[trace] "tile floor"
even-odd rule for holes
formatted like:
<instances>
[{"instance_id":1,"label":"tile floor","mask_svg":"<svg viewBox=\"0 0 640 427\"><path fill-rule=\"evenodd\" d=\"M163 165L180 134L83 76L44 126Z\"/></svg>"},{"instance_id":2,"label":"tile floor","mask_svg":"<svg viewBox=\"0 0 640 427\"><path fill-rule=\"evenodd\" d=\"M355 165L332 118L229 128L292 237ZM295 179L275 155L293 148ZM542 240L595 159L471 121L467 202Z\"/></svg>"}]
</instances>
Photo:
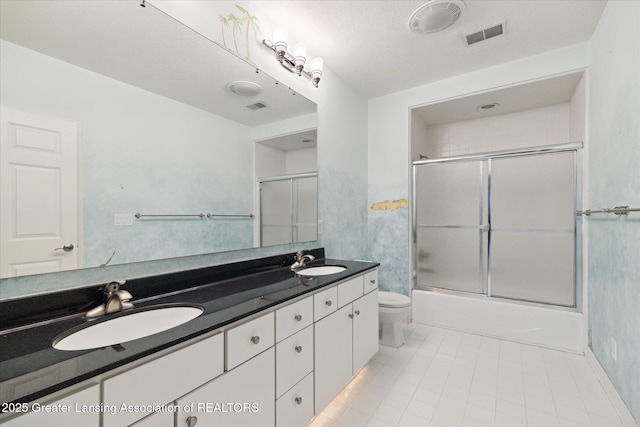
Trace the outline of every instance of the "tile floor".
<instances>
[{"instance_id":1,"label":"tile floor","mask_svg":"<svg viewBox=\"0 0 640 427\"><path fill-rule=\"evenodd\" d=\"M311 427L401 426L440 427L460 426L551 427L576 427L580 426L617 427L622 425L607 395L593 373L584 356L429 326L411 323L405 326L406 343L398 349L384 346L342 392L310 423Z\"/></svg>"}]
</instances>

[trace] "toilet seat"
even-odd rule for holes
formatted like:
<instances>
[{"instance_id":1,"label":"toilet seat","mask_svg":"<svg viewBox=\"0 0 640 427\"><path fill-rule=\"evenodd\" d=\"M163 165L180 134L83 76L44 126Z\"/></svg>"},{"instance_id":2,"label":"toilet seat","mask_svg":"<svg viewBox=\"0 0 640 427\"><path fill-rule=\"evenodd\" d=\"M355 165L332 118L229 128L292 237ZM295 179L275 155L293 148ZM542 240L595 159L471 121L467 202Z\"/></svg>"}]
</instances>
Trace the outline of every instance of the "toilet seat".
<instances>
[{"instance_id":1,"label":"toilet seat","mask_svg":"<svg viewBox=\"0 0 640 427\"><path fill-rule=\"evenodd\" d=\"M379 291L379 307L398 308L407 307L411 305L411 299L404 295L398 293L383 291Z\"/></svg>"}]
</instances>

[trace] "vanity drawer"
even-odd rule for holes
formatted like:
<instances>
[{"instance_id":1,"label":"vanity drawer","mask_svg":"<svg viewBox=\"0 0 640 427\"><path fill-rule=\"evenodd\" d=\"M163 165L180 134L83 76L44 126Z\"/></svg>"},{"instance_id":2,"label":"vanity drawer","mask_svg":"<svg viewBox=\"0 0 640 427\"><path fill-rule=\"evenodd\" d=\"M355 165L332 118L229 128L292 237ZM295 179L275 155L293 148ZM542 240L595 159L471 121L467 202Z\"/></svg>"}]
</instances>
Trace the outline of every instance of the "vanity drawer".
<instances>
[{"instance_id":1,"label":"vanity drawer","mask_svg":"<svg viewBox=\"0 0 640 427\"><path fill-rule=\"evenodd\" d=\"M338 308L342 307L351 302L355 300L363 295L363 276L358 276L338 285Z\"/></svg>"},{"instance_id":2,"label":"vanity drawer","mask_svg":"<svg viewBox=\"0 0 640 427\"><path fill-rule=\"evenodd\" d=\"M158 405L172 401L223 373L224 345L223 334L218 334L139 366L103 381L103 401L105 406L114 406L119 409L122 404L148 406ZM128 425L150 413L142 411L118 411L103 413L103 427Z\"/></svg>"},{"instance_id":3,"label":"vanity drawer","mask_svg":"<svg viewBox=\"0 0 640 427\"><path fill-rule=\"evenodd\" d=\"M276 327L276 342L279 342L288 337L310 325L313 321L313 297L309 297L297 302L276 311L275 315Z\"/></svg>"},{"instance_id":4,"label":"vanity drawer","mask_svg":"<svg viewBox=\"0 0 640 427\"><path fill-rule=\"evenodd\" d=\"M318 320L337 310L337 287L334 287L318 293L313 296L314 304L314 321Z\"/></svg>"},{"instance_id":5,"label":"vanity drawer","mask_svg":"<svg viewBox=\"0 0 640 427\"><path fill-rule=\"evenodd\" d=\"M225 332L226 338L226 371L230 370L263 351L274 345L274 313L272 312L247 322Z\"/></svg>"},{"instance_id":6,"label":"vanity drawer","mask_svg":"<svg viewBox=\"0 0 640 427\"><path fill-rule=\"evenodd\" d=\"M313 327L310 326L276 345L276 397L279 397L313 370Z\"/></svg>"},{"instance_id":7,"label":"vanity drawer","mask_svg":"<svg viewBox=\"0 0 640 427\"><path fill-rule=\"evenodd\" d=\"M276 401L276 427L297 427L306 425L314 416L314 409L313 374L309 374L289 391Z\"/></svg>"},{"instance_id":8,"label":"vanity drawer","mask_svg":"<svg viewBox=\"0 0 640 427\"><path fill-rule=\"evenodd\" d=\"M364 277L364 294L366 294L374 290L378 289L378 270L376 269L365 274Z\"/></svg>"}]
</instances>

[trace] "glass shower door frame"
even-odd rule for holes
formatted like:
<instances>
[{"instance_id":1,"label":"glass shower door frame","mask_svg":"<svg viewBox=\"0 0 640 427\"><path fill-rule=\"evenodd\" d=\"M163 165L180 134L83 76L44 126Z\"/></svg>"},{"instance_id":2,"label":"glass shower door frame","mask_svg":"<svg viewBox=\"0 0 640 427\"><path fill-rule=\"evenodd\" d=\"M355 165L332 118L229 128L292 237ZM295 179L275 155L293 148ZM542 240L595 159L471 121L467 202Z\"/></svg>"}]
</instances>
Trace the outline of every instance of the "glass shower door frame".
<instances>
[{"instance_id":1,"label":"glass shower door frame","mask_svg":"<svg viewBox=\"0 0 640 427\"><path fill-rule=\"evenodd\" d=\"M574 196L573 205L574 211L579 211L582 198L582 156L581 150L583 146L582 142L572 143L502 151L424 160L413 162L412 199L412 231L411 240L412 248L411 267L414 272L412 287L430 291L465 295L480 298L488 298L528 305L533 305L556 308L561 310L580 311L582 307L582 265L581 258L582 242L580 230L582 225L580 216L573 215L574 255L573 278L574 306L568 306L498 297L492 295L491 288L491 200L492 193L491 184L491 159L526 156L549 153L574 152ZM418 229L431 226L418 223L418 193L417 182L418 168L427 165L434 165L455 162L468 162L470 161L486 162L487 167L480 170L486 170L487 183L485 192L482 175L480 179L482 193L480 210L480 247L481 251L479 273L482 284L482 293L473 293L435 287L423 286L418 286L418 267L419 263L418 254ZM487 223L483 225L483 200L487 200ZM486 232L486 247L483 236ZM486 256L482 255L486 248Z\"/></svg>"}]
</instances>

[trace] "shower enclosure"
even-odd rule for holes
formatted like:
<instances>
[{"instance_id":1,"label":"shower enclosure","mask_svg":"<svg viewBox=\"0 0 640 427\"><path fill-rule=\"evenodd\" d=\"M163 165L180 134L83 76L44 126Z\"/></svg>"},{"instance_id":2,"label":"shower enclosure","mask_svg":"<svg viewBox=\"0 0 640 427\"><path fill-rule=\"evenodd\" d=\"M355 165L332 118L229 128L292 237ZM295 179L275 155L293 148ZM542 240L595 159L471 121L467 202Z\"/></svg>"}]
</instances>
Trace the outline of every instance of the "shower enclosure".
<instances>
[{"instance_id":1,"label":"shower enclosure","mask_svg":"<svg viewBox=\"0 0 640 427\"><path fill-rule=\"evenodd\" d=\"M413 162L413 244L415 289L470 294L485 297L524 301L579 309L581 304L578 256L580 243L576 213L579 193L581 142L512 151L424 160Z\"/></svg>"},{"instance_id":2,"label":"shower enclosure","mask_svg":"<svg viewBox=\"0 0 640 427\"><path fill-rule=\"evenodd\" d=\"M317 240L317 173L308 173L282 176L259 180L260 208L260 240L261 246L266 246L311 241Z\"/></svg>"}]
</instances>

